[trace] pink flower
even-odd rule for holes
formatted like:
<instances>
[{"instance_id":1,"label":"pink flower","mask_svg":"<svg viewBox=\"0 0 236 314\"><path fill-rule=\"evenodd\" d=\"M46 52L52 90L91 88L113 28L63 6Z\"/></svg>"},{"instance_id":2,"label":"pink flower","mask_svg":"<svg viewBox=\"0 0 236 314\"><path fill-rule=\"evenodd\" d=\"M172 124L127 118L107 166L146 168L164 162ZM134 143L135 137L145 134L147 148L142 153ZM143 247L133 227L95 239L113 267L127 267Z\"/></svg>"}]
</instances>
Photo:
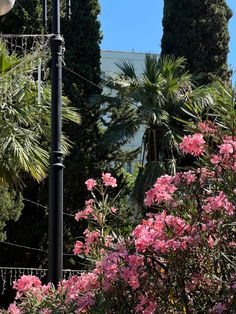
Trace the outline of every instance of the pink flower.
<instances>
[{"instance_id":1,"label":"pink flower","mask_svg":"<svg viewBox=\"0 0 236 314\"><path fill-rule=\"evenodd\" d=\"M181 143L179 145L180 148L183 153L188 153L192 155L197 157L203 154L205 150L205 140L203 139L203 135L199 133L196 133L193 135L184 136Z\"/></svg>"},{"instance_id":2,"label":"pink flower","mask_svg":"<svg viewBox=\"0 0 236 314\"><path fill-rule=\"evenodd\" d=\"M122 277L126 283L127 282L134 290L138 288L139 288L140 285L138 277L139 277L138 273L133 269L129 268L131 267L126 267L122 269L121 279Z\"/></svg>"},{"instance_id":3,"label":"pink flower","mask_svg":"<svg viewBox=\"0 0 236 314\"><path fill-rule=\"evenodd\" d=\"M62 281L60 289L67 290L67 302L69 302L73 300L81 301L81 305L82 307L82 303L81 294L89 294L99 287L99 284L97 274L93 273L89 272L91 273L83 273L79 276L73 276L69 279L66 281Z\"/></svg>"},{"instance_id":4,"label":"pink flower","mask_svg":"<svg viewBox=\"0 0 236 314\"><path fill-rule=\"evenodd\" d=\"M47 308L45 310L44 308L41 314L51 314L52 312L53 311Z\"/></svg>"},{"instance_id":5,"label":"pink flower","mask_svg":"<svg viewBox=\"0 0 236 314\"><path fill-rule=\"evenodd\" d=\"M173 184L175 177L166 175L163 175L157 179L152 189L146 192L146 196L144 200L144 202L146 206L150 206L154 204L158 204L162 202L169 202L173 200L172 195L176 190L178 188Z\"/></svg>"},{"instance_id":6,"label":"pink flower","mask_svg":"<svg viewBox=\"0 0 236 314\"><path fill-rule=\"evenodd\" d=\"M82 253L83 249L83 243L80 241L76 241L76 243L75 243L73 251L74 255L77 255Z\"/></svg>"},{"instance_id":7,"label":"pink flower","mask_svg":"<svg viewBox=\"0 0 236 314\"><path fill-rule=\"evenodd\" d=\"M208 243L209 248L212 248L216 245L214 244L215 242L211 235L210 235L207 241Z\"/></svg>"},{"instance_id":8,"label":"pink flower","mask_svg":"<svg viewBox=\"0 0 236 314\"><path fill-rule=\"evenodd\" d=\"M77 303L78 307L78 312L76 313L87 313L87 312L91 306L95 304L95 302L92 294L90 293L88 293L84 295L79 298Z\"/></svg>"},{"instance_id":9,"label":"pink flower","mask_svg":"<svg viewBox=\"0 0 236 314\"><path fill-rule=\"evenodd\" d=\"M221 303L218 303L213 307L212 312L212 313L217 314L219 314L226 313L227 309L227 306L225 304Z\"/></svg>"},{"instance_id":10,"label":"pink flower","mask_svg":"<svg viewBox=\"0 0 236 314\"><path fill-rule=\"evenodd\" d=\"M195 172L190 170L191 171L185 172L182 173L182 177L185 181L186 179L186 182L188 185L196 181L197 177L195 174Z\"/></svg>"},{"instance_id":11,"label":"pink flower","mask_svg":"<svg viewBox=\"0 0 236 314\"><path fill-rule=\"evenodd\" d=\"M139 298L140 302L139 303L136 307L135 310L137 313L148 314L155 314L156 312L157 307L157 303L154 301L147 299L149 298L143 295L140 295Z\"/></svg>"},{"instance_id":12,"label":"pink flower","mask_svg":"<svg viewBox=\"0 0 236 314\"><path fill-rule=\"evenodd\" d=\"M112 174L108 173L102 173L102 179L103 183L105 186L109 186L113 187L113 188L117 186L117 182L115 178L110 175Z\"/></svg>"},{"instance_id":13,"label":"pink flower","mask_svg":"<svg viewBox=\"0 0 236 314\"><path fill-rule=\"evenodd\" d=\"M92 178L88 179L85 183L87 187L87 189L88 191L92 191L95 185L96 185L96 181L93 179Z\"/></svg>"},{"instance_id":14,"label":"pink flower","mask_svg":"<svg viewBox=\"0 0 236 314\"><path fill-rule=\"evenodd\" d=\"M211 161L213 164L217 164L221 162L222 160L222 156L218 155L212 155Z\"/></svg>"},{"instance_id":15,"label":"pink flower","mask_svg":"<svg viewBox=\"0 0 236 314\"><path fill-rule=\"evenodd\" d=\"M110 211L114 214L117 212L117 208L113 207L111 207Z\"/></svg>"},{"instance_id":16,"label":"pink flower","mask_svg":"<svg viewBox=\"0 0 236 314\"><path fill-rule=\"evenodd\" d=\"M223 144L219 146L220 150L220 154L224 155L224 157L229 157L229 155L233 153L233 146L230 144Z\"/></svg>"},{"instance_id":17,"label":"pink flower","mask_svg":"<svg viewBox=\"0 0 236 314\"><path fill-rule=\"evenodd\" d=\"M137 226L134 230L132 234L134 238L135 242L135 246L137 251L142 253L148 250L153 250L162 253L168 253L169 251L184 250L190 245L195 247L199 241L199 237L193 232L194 230L183 220L181 218L170 215L166 215L163 211L162 213L146 220L142 220L142 223Z\"/></svg>"},{"instance_id":18,"label":"pink flower","mask_svg":"<svg viewBox=\"0 0 236 314\"><path fill-rule=\"evenodd\" d=\"M37 288L41 286L41 281L35 276L27 275L23 275L21 278L16 281L13 282L13 288L17 290L19 292L25 292L29 291L33 288Z\"/></svg>"},{"instance_id":19,"label":"pink flower","mask_svg":"<svg viewBox=\"0 0 236 314\"><path fill-rule=\"evenodd\" d=\"M203 132L201 133L210 134L214 134L216 132L216 128L215 127L211 121L206 122L208 123L204 122L200 122L198 123L198 127L199 131Z\"/></svg>"},{"instance_id":20,"label":"pink flower","mask_svg":"<svg viewBox=\"0 0 236 314\"><path fill-rule=\"evenodd\" d=\"M20 309L16 306L15 302L11 304L10 305L8 308L8 313L11 314L21 314L22 313Z\"/></svg>"},{"instance_id":21,"label":"pink flower","mask_svg":"<svg viewBox=\"0 0 236 314\"><path fill-rule=\"evenodd\" d=\"M226 214L231 216L232 215L234 214L234 207L232 203L230 202L229 201L225 194L221 191L218 195L212 197L208 197L202 207L207 213L213 212L219 210L225 210Z\"/></svg>"},{"instance_id":22,"label":"pink flower","mask_svg":"<svg viewBox=\"0 0 236 314\"><path fill-rule=\"evenodd\" d=\"M82 211L78 211L80 212L76 213L75 218L78 222L80 219L87 219L90 214L93 213L93 208L88 206L89 207L84 208L86 209Z\"/></svg>"}]
</instances>

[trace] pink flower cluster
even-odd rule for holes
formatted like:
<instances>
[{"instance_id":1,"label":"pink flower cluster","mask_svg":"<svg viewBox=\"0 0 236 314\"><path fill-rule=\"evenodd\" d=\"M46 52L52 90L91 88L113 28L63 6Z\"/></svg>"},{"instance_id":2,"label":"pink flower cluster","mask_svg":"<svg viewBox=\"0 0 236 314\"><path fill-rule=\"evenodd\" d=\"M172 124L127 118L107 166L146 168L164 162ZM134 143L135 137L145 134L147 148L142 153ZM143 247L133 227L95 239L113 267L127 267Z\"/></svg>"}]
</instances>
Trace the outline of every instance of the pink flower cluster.
<instances>
[{"instance_id":1,"label":"pink flower cluster","mask_svg":"<svg viewBox=\"0 0 236 314\"><path fill-rule=\"evenodd\" d=\"M129 254L125 248L121 246L117 246L117 252L110 252L99 262L97 262L97 270L100 275L103 279L103 290L108 291L111 287L114 284L118 281L121 280L129 286L130 286L133 291L140 287L140 273L144 274L144 260L143 256L139 256L135 254Z\"/></svg>"},{"instance_id":2,"label":"pink flower cluster","mask_svg":"<svg viewBox=\"0 0 236 314\"><path fill-rule=\"evenodd\" d=\"M10 304L8 308L8 313L11 314L22 314L22 312L18 306L17 306L15 302L11 304Z\"/></svg>"},{"instance_id":3,"label":"pink flower cluster","mask_svg":"<svg viewBox=\"0 0 236 314\"><path fill-rule=\"evenodd\" d=\"M13 288L17 290L17 291L21 293L24 292L30 291L34 288L37 288L41 286L41 281L35 276L28 275L24 275L18 280L13 282Z\"/></svg>"},{"instance_id":4,"label":"pink flower cluster","mask_svg":"<svg viewBox=\"0 0 236 314\"><path fill-rule=\"evenodd\" d=\"M225 214L230 215L230 216L234 214L234 207L233 205L228 199L224 192L221 191L218 195L209 197L205 200L203 205L202 208L208 213L214 212L216 211L223 210Z\"/></svg>"},{"instance_id":5,"label":"pink flower cluster","mask_svg":"<svg viewBox=\"0 0 236 314\"><path fill-rule=\"evenodd\" d=\"M112 177L113 176L109 173L102 173L102 182L105 187L111 186L112 188L117 187L117 182L116 178ZM90 178L85 182L88 191L92 191L97 184L98 184L97 181L92 178Z\"/></svg>"},{"instance_id":6,"label":"pink flower cluster","mask_svg":"<svg viewBox=\"0 0 236 314\"><path fill-rule=\"evenodd\" d=\"M158 204L162 202L169 202L173 200L172 195L176 190L177 189L175 185L174 186L174 181L175 177L166 175L159 177L156 181L153 188L150 190L146 192L146 196L144 200L144 202L146 206L150 206L156 203Z\"/></svg>"},{"instance_id":7,"label":"pink flower cluster","mask_svg":"<svg viewBox=\"0 0 236 314\"><path fill-rule=\"evenodd\" d=\"M157 309L157 302L154 301L149 299L148 297L144 295L140 295L139 298L139 304L135 307L136 313L149 314L155 314Z\"/></svg>"},{"instance_id":8,"label":"pink flower cluster","mask_svg":"<svg viewBox=\"0 0 236 314\"><path fill-rule=\"evenodd\" d=\"M199 122L198 124L198 128L201 133L206 134L215 134L217 130L214 124L210 121L206 122Z\"/></svg>"},{"instance_id":9,"label":"pink flower cluster","mask_svg":"<svg viewBox=\"0 0 236 314\"><path fill-rule=\"evenodd\" d=\"M190 170L186 172L177 172L174 178L174 182L176 186L181 184L185 184L189 185L195 182L196 182L197 178L196 173L195 171Z\"/></svg>"},{"instance_id":10,"label":"pink flower cluster","mask_svg":"<svg viewBox=\"0 0 236 314\"><path fill-rule=\"evenodd\" d=\"M97 183L96 182L94 179L90 178L91 179L88 179L85 183L87 187L88 192L89 191L92 191Z\"/></svg>"},{"instance_id":11,"label":"pink flower cluster","mask_svg":"<svg viewBox=\"0 0 236 314\"><path fill-rule=\"evenodd\" d=\"M89 215L93 213L94 211L93 207L94 201L95 200L91 199L85 202L85 209L76 213L75 218L78 222L81 219L87 219Z\"/></svg>"},{"instance_id":12,"label":"pink flower cluster","mask_svg":"<svg viewBox=\"0 0 236 314\"><path fill-rule=\"evenodd\" d=\"M112 177L110 173L102 173L102 181L105 186L110 186L114 188L115 187L117 187L117 180L113 177Z\"/></svg>"},{"instance_id":13,"label":"pink flower cluster","mask_svg":"<svg viewBox=\"0 0 236 314\"><path fill-rule=\"evenodd\" d=\"M218 165L220 164L220 166L227 169L232 169L235 173L236 171L236 139L230 136L226 136L228 137L224 137L223 142L220 146L219 144L219 153L215 155L212 156L211 161L213 164Z\"/></svg>"},{"instance_id":14,"label":"pink flower cluster","mask_svg":"<svg viewBox=\"0 0 236 314\"><path fill-rule=\"evenodd\" d=\"M88 310L90 306L94 304L94 300L93 298L95 290L99 288L99 282L97 274L94 272L91 272L87 273L83 273L79 276L74 276L69 279L62 282L60 287L58 288L61 289L66 290L66 298L67 302L74 301L76 301L79 306L78 313L82 313L87 311Z\"/></svg>"},{"instance_id":15,"label":"pink flower cluster","mask_svg":"<svg viewBox=\"0 0 236 314\"><path fill-rule=\"evenodd\" d=\"M196 134L186 136L186 134L183 138L182 141L179 145L179 147L182 152L187 154L187 153L192 155L196 157L200 156L204 153L205 149L205 141L202 134L200 133L194 133Z\"/></svg>"},{"instance_id":16,"label":"pink flower cluster","mask_svg":"<svg viewBox=\"0 0 236 314\"><path fill-rule=\"evenodd\" d=\"M100 236L100 231L96 230L92 231L89 231L89 229L86 229L83 234L85 235L85 243L84 243L80 241L76 241L74 246L73 253L76 255L83 254L87 256L90 252L93 245L96 244Z\"/></svg>"},{"instance_id":17,"label":"pink flower cluster","mask_svg":"<svg viewBox=\"0 0 236 314\"><path fill-rule=\"evenodd\" d=\"M21 278L16 281L13 282L13 288L17 290L16 298L15 299L17 300L24 296L28 294L35 297L37 301L37 302L41 302L51 291L52 287L50 283L47 285L42 285L40 279L35 276L29 275L23 275ZM17 306L15 302L11 304L10 305L8 309L8 313L13 314L19 314L23 313L19 307ZM49 313L51 312L46 312Z\"/></svg>"},{"instance_id":18,"label":"pink flower cluster","mask_svg":"<svg viewBox=\"0 0 236 314\"><path fill-rule=\"evenodd\" d=\"M194 228L192 228L183 220L181 218L170 215L168 215L164 212L158 215L155 215L147 220L143 220L141 224L136 227L132 233L135 239L135 246L138 252L144 252L147 250L153 250L162 253L167 253L170 251L183 250L187 249L191 245L196 245L199 240Z\"/></svg>"}]
</instances>

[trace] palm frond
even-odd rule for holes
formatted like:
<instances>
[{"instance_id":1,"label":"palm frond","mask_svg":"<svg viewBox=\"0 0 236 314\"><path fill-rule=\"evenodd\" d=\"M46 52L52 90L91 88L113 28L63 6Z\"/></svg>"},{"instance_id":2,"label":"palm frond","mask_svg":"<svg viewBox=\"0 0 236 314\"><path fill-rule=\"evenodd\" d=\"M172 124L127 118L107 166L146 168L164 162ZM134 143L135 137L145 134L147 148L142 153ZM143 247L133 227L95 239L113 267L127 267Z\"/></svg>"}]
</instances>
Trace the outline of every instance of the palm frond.
<instances>
[{"instance_id":1,"label":"palm frond","mask_svg":"<svg viewBox=\"0 0 236 314\"><path fill-rule=\"evenodd\" d=\"M119 63L115 63L115 65L121 70L121 74L123 77L123 75L127 77L128 78L133 79L137 79L136 73L135 70L133 63L128 60L123 60Z\"/></svg>"}]
</instances>

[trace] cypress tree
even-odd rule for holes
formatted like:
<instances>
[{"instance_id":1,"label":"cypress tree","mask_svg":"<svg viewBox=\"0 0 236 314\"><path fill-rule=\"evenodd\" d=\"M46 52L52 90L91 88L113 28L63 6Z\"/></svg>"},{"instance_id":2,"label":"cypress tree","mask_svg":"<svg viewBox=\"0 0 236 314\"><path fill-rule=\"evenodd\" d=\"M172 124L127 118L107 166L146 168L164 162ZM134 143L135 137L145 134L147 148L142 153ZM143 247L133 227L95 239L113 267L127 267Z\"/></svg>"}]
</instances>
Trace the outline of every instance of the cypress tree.
<instances>
[{"instance_id":1,"label":"cypress tree","mask_svg":"<svg viewBox=\"0 0 236 314\"><path fill-rule=\"evenodd\" d=\"M70 22L66 17L62 20L62 30L65 41L65 64L63 76L64 91L71 101L73 106L77 108L81 116L82 120L81 126L69 125L66 128L66 132L70 137L73 143L73 147L70 155L65 161L65 207L75 210L82 206L85 198L85 187L84 182L88 176L97 176L100 167L98 165L100 158L97 153L97 147L101 134L99 126L100 112L100 106L91 101L94 94L98 95L102 92L99 87L100 79L100 43L101 39L100 26L98 19L98 15L100 12L100 8L98 0L75 0L71 2L71 9L72 13Z\"/></svg>"},{"instance_id":2,"label":"cypress tree","mask_svg":"<svg viewBox=\"0 0 236 314\"><path fill-rule=\"evenodd\" d=\"M171 54L177 57L184 56L187 60L188 66L191 73L200 73L204 76L200 79L199 83L208 83L219 77L224 80L229 80L230 74L227 65L227 56L229 49L228 45L229 41L228 22L232 15L231 11L227 5L225 0L164 0L163 34L162 41L162 54Z\"/></svg>"},{"instance_id":3,"label":"cypress tree","mask_svg":"<svg viewBox=\"0 0 236 314\"><path fill-rule=\"evenodd\" d=\"M0 33L7 34L40 34L43 32L42 15L42 6L40 0L24 0L19 2L17 0L13 9L7 14L1 17L0 18Z\"/></svg>"}]
</instances>

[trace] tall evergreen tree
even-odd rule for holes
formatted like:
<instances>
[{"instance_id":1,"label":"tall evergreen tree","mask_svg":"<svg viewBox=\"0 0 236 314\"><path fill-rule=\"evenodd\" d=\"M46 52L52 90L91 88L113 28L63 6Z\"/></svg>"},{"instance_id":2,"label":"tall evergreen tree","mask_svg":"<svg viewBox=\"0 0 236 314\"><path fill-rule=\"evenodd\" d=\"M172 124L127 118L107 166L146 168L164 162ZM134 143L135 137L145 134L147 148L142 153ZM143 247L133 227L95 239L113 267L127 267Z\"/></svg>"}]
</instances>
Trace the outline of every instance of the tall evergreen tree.
<instances>
[{"instance_id":1,"label":"tall evergreen tree","mask_svg":"<svg viewBox=\"0 0 236 314\"><path fill-rule=\"evenodd\" d=\"M13 9L6 15L0 17L0 33L7 34L40 34L43 32L42 15L42 6L40 0L32 0L28 1L24 0L22 1L17 1Z\"/></svg>"},{"instance_id":2,"label":"tall evergreen tree","mask_svg":"<svg viewBox=\"0 0 236 314\"><path fill-rule=\"evenodd\" d=\"M68 125L67 132L74 144L72 152L65 162L66 166L65 171L65 207L72 209L77 209L84 203L85 191L84 181L89 176L96 175L98 170L98 157L96 149L101 133L99 128L100 110L98 105L91 101L91 97L96 94L101 94L101 89L99 88L100 78L100 43L101 39L100 26L98 19L98 15L100 12L100 8L98 0L73 0L71 9L72 13L70 22L66 18L62 20L62 30L65 40L65 64L63 76L64 90L74 106L78 108L83 121L80 126L76 126Z\"/></svg>"},{"instance_id":3,"label":"tall evergreen tree","mask_svg":"<svg viewBox=\"0 0 236 314\"><path fill-rule=\"evenodd\" d=\"M212 82L217 76L228 81L230 74L227 65L227 56L229 49L228 45L229 41L228 22L232 15L231 11L227 5L225 0L164 0L163 34L162 41L162 55L171 54L177 57L184 56L187 60L188 66L191 73L202 73L203 77L199 80L202 84Z\"/></svg>"}]
</instances>

